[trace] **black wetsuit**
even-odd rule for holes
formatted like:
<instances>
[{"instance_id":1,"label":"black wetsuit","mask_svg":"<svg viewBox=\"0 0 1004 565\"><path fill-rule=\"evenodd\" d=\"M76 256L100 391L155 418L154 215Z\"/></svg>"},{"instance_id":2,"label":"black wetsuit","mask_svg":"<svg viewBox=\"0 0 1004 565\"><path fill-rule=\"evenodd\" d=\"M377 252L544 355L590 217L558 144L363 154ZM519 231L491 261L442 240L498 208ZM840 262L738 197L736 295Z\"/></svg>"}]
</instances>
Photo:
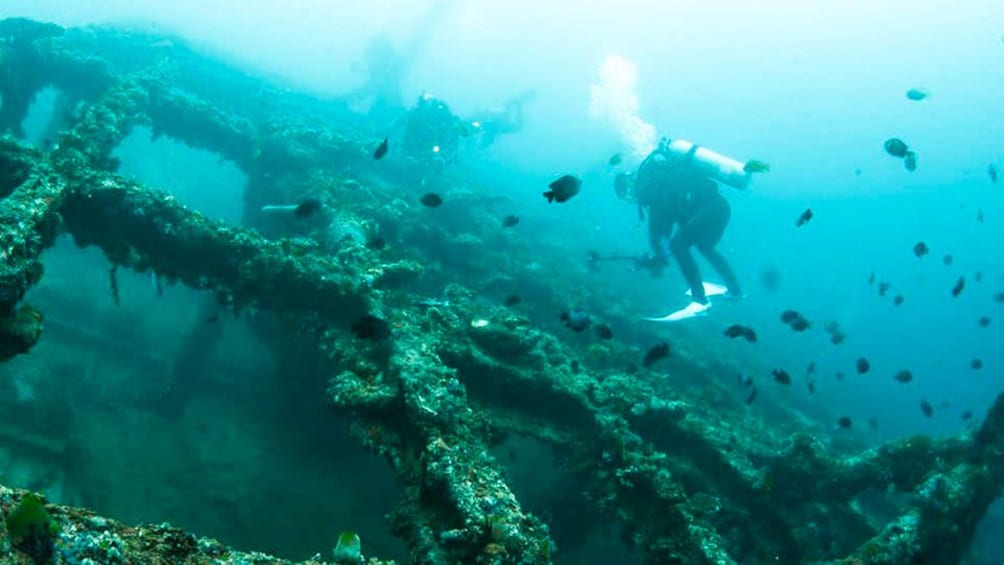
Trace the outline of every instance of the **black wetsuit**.
<instances>
[{"instance_id":1,"label":"black wetsuit","mask_svg":"<svg viewBox=\"0 0 1004 565\"><path fill-rule=\"evenodd\" d=\"M646 167L652 161L648 158L638 173L639 193L639 204L647 208L649 217L649 240L653 251L658 254L664 254L663 242L668 241L669 249L679 265L684 278L691 290L693 300L700 303L707 303L699 267L689 250L695 246L725 281L730 294L741 295L741 289L734 272L726 260L715 248L722 236L731 216L731 211L728 201L719 193L717 185L713 180L678 167L672 167L664 163L654 163ZM679 226L674 235L675 225Z\"/></svg>"},{"instance_id":2,"label":"black wetsuit","mask_svg":"<svg viewBox=\"0 0 1004 565\"><path fill-rule=\"evenodd\" d=\"M453 114L445 103L434 98L420 97L417 105L409 112L405 126L403 145L406 151L421 161L439 161L448 163L454 160L459 149L460 119Z\"/></svg>"}]
</instances>

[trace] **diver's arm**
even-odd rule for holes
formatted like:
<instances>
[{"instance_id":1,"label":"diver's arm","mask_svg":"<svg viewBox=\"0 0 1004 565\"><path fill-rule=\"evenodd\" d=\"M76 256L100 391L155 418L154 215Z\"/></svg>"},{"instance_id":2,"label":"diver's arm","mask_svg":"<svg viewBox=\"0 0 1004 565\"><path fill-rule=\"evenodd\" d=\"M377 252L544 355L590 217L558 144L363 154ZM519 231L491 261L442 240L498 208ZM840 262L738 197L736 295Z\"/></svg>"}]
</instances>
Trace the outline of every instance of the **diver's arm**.
<instances>
[{"instance_id":1,"label":"diver's arm","mask_svg":"<svg viewBox=\"0 0 1004 565\"><path fill-rule=\"evenodd\" d=\"M650 227L649 234L649 243L650 253L654 255L659 255L662 251L660 243L661 243L661 239Z\"/></svg>"},{"instance_id":2,"label":"diver's arm","mask_svg":"<svg viewBox=\"0 0 1004 565\"><path fill-rule=\"evenodd\" d=\"M672 223L667 231L662 228L661 223L657 221L651 209L649 209L649 244L651 252L654 257L665 257L667 253L663 245L663 241L671 238L673 227Z\"/></svg>"}]
</instances>

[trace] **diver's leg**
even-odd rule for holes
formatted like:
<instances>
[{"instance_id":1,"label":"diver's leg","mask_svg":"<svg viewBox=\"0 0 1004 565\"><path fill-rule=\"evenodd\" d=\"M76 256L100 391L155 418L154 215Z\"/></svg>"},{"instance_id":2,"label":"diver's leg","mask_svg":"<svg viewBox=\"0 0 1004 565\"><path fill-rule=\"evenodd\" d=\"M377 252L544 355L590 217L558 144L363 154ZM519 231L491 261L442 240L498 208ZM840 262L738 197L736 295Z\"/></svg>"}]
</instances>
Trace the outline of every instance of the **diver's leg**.
<instances>
[{"instance_id":1,"label":"diver's leg","mask_svg":"<svg viewBox=\"0 0 1004 565\"><path fill-rule=\"evenodd\" d=\"M718 274L723 278L728 290L728 295L736 297L742 296L742 290L735 273L728 262L723 255L712 246L702 245L697 245L698 249L711 265Z\"/></svg>"},{"instance_id":2,"label":"diver's leg","mask_svg":"<svg viewBox=\"0 0 1004 565\"><path fill-rule=\"evenodd\" d=\"M693 301L702 304L707 304L708 300L705 294L699 268L689 249L694 243L690 236L689 226L683 226L670 242L670 249L677 263L686 282L690 288Z\"/></svg>"},{"instance_id":3,"label":"diver's leg","mask_svg":"<svg viewBox=\"0 0 1004 565\"><path fill-rule=\"evenodd\" d=\"M732 296L742 296L742 290L735 273L726 259L715 247L722 237L731 217L731 210L727 200L718 194L708 205L703 208L695 220L699 220L701 229L694 237L698 251L705 257L714 269L724 280L728 289L728 294Z\"/></svg>"}]
</instances>

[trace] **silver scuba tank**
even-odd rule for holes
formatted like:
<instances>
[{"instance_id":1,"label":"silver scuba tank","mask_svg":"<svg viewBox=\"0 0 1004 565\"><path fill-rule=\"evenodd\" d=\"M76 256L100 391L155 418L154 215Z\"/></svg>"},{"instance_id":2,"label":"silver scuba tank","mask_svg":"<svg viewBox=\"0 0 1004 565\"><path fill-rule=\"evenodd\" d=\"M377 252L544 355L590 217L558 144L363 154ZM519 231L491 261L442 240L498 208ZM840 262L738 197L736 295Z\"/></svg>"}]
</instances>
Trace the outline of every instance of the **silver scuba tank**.
<instances>
[{"instance_id":1,"label":"silver scuba tank","mask_svg":"<svg viewBox=\"0 0 1004 565\"><path fill-rule=\"evenodd\" d=\"M717 181L738 189L746 189L751 181L751 174L744 170L744 163L688 141L680 139L670 140L664 138L660 143L660 149L678 159L689 159L697 171Z\"/></svg>"}]
</instances>

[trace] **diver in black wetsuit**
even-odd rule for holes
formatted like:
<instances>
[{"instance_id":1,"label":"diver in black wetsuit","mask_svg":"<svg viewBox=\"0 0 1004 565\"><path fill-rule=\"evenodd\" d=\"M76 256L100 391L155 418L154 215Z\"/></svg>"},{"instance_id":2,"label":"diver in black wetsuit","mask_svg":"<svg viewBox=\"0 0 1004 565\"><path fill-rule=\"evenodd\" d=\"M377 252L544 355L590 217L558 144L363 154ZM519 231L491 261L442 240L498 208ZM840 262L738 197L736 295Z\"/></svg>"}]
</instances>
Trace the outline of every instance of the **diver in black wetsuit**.
<instances>
[{"instance_id":1,"label":"diver in black wetsuit","mask_svg":"<svg viewBox=\"0 0 1004 565\"><path fill-rule=\"evenodd\" d=\"M452 163L457 157L460 139L464 124L462 120L452 112L445 102L425 92L419 98L416 104L403 119L404 133L402 143L404 149L413 157L423 162L442 164Z\"/></svg>"},{"instance_id":2,"label":"diver in black wetsuit","mask_svg":"<svg viewBox=\"0 0 1004 565\"><path fill-rule=\"evenodd\" d=\"M655 258L665 258L667 241L669 251L676 260L685 280L690 288L694 304L688 307L699 313L710 305L698 266L690 251L695 246L724 280L730 297L742 297L742 291L736 276L725 258L715 249L730 219L731 211L728 201L719 193L717 183L692 167L690 161L692 154L683 157L673 155L661 146L648 156L640 166L633 184L633 197L638 204L640 213L648 212L650 246Z\"/></svg>"}]
</instances>

